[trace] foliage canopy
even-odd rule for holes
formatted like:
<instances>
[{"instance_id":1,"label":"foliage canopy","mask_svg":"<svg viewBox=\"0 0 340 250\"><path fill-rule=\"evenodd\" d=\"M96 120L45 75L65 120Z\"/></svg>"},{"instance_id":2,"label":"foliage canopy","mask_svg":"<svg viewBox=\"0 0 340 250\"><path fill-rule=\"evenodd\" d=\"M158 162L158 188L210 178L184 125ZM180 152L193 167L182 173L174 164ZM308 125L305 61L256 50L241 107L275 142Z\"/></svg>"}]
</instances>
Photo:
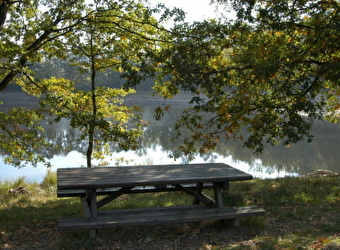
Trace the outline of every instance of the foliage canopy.
<instances>
[{"instance_id":1,"label":"foliage canopy","mask_svg":"<svg viewBox=\"0 0 340 250\"><path fill-rule=\"evenodd\" d=\"M9 83L18 83L27 92L41 97L41 104L53 111L57 118L69 118L74 127L84 129L86 136L94 138L94 127L99 128L108 135L107 140L117 140L117 135L111 129L116 127L116 132L124 127L129 120L126 116L114 117L108 124L108 114L121 109L125 115L135 113L123 105L118 97L130 93L129 87L134 87L149 76L156 79L154 89L156 93L168 99L182 91L192 93L190 105L176 125L177 137L184 142L176 155L191 155L197 151L204 153L216 147L222 137L229 139L237 138L243 140L245 146L261 152L265 143L290 145L306 137L311 140L310 130L315 119L327 119L335 122L339 121L340 69L340 51L339 36L340 2L335 0L291 0L287 1L265 0L212 0L227 10L233 9L236 14L236 20L218 19L192 23L183 23L183 14L179 9L170 10L161 5L154 9L146 7L141 1L124 0L116 1L98 0L90 4L86 1L69 1L35 0L15 1L7 0L0 3L0 91L6 88ZM38 79L30 66L34 63L49 60L56 57L68 60L81 70L82 74L87 74L91 85L89 92L79 91L69 79ZM124 89L114 90L98 87L97 80L98 73L108 69L117 70L126 81ZM13 132L8 126L18 126L18 119L4 118L1 122L2 142L10 146L7 135ZM15 148L24 147L22 152L30 152L27 141L32 135L23 133L23 141L2 150L6 154L17 152ZM28 111L22 116L39 118L42 112ZM24 153L14 156L19 159L33 159L35 155ZM119 134L128 142L121 146L126 149L133 138L127 134ZM168 31L161 23L170 20L175 22ZM168 107L156 109L156 117L161 117ZM191 136L183 138L182 130L190 130ZM24 122L26 129L37 124ZM138 117L136 126L141 126ZM158 19L152 16L157 13Z\"/></svg>"},{"instance_id":2,"label":"foliage canopy","mask_svg":"<svg viewBox=\"0 0 340 250\"><path fill-rule=\"evenodd\" d=\"M192 108L188 109L177 125L180 137L182 129L189 129L192 133L191 137L185 139L181 150L185 153L193 153L196 148L196 142L200 142L200 151L205 152L215 147L222 137L243 139L244 145L260 153L265 143L276 144L281 142L286 145L297 142L306 137L312 139L310 130L315 119L328 119L334 122L339 120L339 108L340 80L339 76L340 56L339 30L340 18L340 1L307 1L303 0L285 1L231 1L216 1L227 8L234 8L237 18L234 20L218 20L195 23L189 27L184 24L176 28L187 34L185 38L178 36L176 42L159 52L159 59L167 57L167 62L162 65L159 82L154 89L163 95L171 97L181 90L190 92L194 95L191 100Z\"/></svg>"},{"instance_id":3,"label":"foliage canopy","mask_svg":"<svg viewBox=\"0 0 340 250\"><path fill-rule=\"evenodd\" d=\"M147 7L140 1L124 0L114 2L105 0L92 2L86 1L9 1L1 2L1 38L0 91L4 89L10 84L15 83L21 86L24 91L40 99L41 109L36 111L20 109L22 116L28 119L31 114L36 114L35 120L31 120L30 127L25 127L26 123L10 113L1 115L8 118L2 120L2 142L7 146L2 148L3 154L9 155L7 162L20 165L23 159L36 163L44 158L32 150L41 147L45 147L46 142L36 129L43 129L38 124L39 120L47 119L46 113L53 118L52 122L57 122L64 118L70 120L72 128L79 129L82 133L81 139L87 139L88 143L87 158L89 168L93 157L101 159L103 154L110 151L108 142L115 142L124 150L137 148L137 140L142 131L143 122L138 115L138 110L134 107L125 106L121 97L134 92L131 88L118 89L110 87L113 83L106 83L106 87L99 87L97 77L99 72L104 72L108 69L120 72L127 83L136 84L145 79L152 65L148 58L161 44L171 42L169 34L156 19L152 16L155 10ZM68 79L52 77L47 79L39 79L31 66L35 63L49 60L60 57L79 69L79 74L87 75L89 91L77 89L74 83ZM13 139L13 132L10 126L19 127L24 135L9 143L8 136ZM161 16L165 19L176 13L168 10ZM30 140L35 135L42 140Z\"/></svg>"}]
</instances>

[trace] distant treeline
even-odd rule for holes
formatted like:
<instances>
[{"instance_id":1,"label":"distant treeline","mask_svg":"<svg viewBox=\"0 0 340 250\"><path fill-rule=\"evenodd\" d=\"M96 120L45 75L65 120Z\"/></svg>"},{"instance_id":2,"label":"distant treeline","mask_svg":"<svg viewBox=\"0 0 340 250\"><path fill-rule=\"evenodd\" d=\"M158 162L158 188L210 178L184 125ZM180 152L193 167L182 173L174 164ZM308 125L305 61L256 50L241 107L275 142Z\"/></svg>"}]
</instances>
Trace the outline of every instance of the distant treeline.
<instances>
[{"instance_id":1,"label":"distant treeline","mask_svg":"<svg viewBox=\"0 0 340 250\"><path fill-rule=\"evenodd\" d=\"M90 74L82 69L78 66L73 66L69 64L69 61L57 58L55 58L39 63L37 63L29 67L35 72L35 79L44 79L53 77L60 78L64 78L73 81L78 89L86 90L90 90ZM111 70L107 70L104 72L98 72L96 79L98 86L106 86L114 88L121 88L125 84L126 80L121 77L121 73ZM150 90L154 83L153 79L147 79L136 87L137 90ZM15 84L10 84L6 90L13 91L18 91L22 88Z\"/></svg>"}]
</instances>

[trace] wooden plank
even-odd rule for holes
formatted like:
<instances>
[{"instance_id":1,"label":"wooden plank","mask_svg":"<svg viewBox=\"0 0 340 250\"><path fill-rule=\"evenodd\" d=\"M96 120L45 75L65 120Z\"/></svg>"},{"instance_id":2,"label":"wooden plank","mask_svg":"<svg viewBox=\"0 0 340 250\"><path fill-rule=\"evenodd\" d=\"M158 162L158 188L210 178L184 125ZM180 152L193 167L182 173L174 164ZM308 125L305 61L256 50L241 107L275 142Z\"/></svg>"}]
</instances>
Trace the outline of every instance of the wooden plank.
<instances>
[{"instance_id":1,"label":"wooden plank","mask_svg":"<svg viewBox=\"0 0 340 250\"><path fill-rule=\"evenodd\" d=\"M216 220L233 219L243 217L264 215L265 211L261 208L257 207L220 208L206 208L202 206L187 206L183 208L165 208L139 209L121 210L100 212L97 218L84 218L62 219L58 221L58 226L60 230L91 229L109 228L131 226L145 226L169 223L175 223L190 222L210 220Z\"/></svg>"},{"instance_id":2,"label":"wooden plank","mask_svg":"<svg viewBox=\"0 0 340 250\"><path fill-rule=\"evenodd\" d=\"M57 170L58 182L58 190L76 189L80 189L116 187L146 186L151 185L155 186L159 185L192 183L223 182L252 179L251 175L222 163L207 163L203 164L193 164L171 165L165 165L129 167L111 167L89 168L60 168Z\"/></svg>"},{"instance_id":3,"label":"wooden plank","mask_svg":"<svg viewBox=\"0 0 340 250\"><path fill-rule=\"evenodd\" d=\"M125 192L125 194L156 192L164 192L179 191L179 189L175 186L171 185L167 185L162 187L146 186L138 186L133 188L128 191ZM85 196L86 194L85 190L83 189L71 189L69 190L57 190L57 196L60 197L72 197ZM119 187L115 188L96 189L97 196L108 195L121 189L122 188ZM180 185L186 188L192 188L193 190L197 188L195 183L189 183L191 184L186 184ZM213 184L211 183L202 183L203 187L203 189L209 189L213 188Z\"/></svg>"}]
</instances>

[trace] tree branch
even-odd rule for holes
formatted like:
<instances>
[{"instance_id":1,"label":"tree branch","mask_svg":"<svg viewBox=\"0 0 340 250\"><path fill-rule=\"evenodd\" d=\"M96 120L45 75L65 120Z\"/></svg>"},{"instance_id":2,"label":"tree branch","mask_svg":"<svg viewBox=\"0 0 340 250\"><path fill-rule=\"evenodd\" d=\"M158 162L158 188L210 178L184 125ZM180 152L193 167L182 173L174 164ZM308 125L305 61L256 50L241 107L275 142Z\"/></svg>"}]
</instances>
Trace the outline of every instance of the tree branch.
<instances>
[{"instance_id":1,"label":"tree branch","mask_svg":"<svg viewBox=\"0 0 340 250\"><path fill-rule=\"evenodd\" d=\"M21 70L21 68L25 67L28 61L28 59L27 55L33 53L37 52L39 49L47 43L52 41L59 37L64 35L70 32L73 28L81 23L90 13L78 20L78 21L71 25L63 28L61 29L54 29L53 27L57 26L60 22L64 21L64 19L59 16L57 17L55 21L51 23L50 28L50 29L44 31L31 45L27 47L26 52L26 54L22 55L19 61L19 68L11 70L2 80L0 83L0 92L4 90ZM55 37L50 35L53 34L56 33ZM64 32L60 33L58 33L62 31Z\"/></svg>"}]
</instances>

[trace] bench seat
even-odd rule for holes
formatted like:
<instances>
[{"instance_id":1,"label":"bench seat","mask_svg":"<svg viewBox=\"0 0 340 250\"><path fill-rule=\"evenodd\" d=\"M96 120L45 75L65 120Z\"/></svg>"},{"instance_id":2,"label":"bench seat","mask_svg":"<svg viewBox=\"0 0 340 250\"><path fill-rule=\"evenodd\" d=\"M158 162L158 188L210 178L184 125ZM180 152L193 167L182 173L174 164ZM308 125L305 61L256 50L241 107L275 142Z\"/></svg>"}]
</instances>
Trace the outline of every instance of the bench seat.
<instances>
[{"instance_id":1,"label":"bench seat","mask_svg":"<svg viewBox=\"0 0 340 250\"><path fill-rule=\"evenodd\" d=\"M159 224L204 221L216 220L237 219L241 217L265 215L265 210L255 206L228 208L229 207L221 208L208 208L204 206L196 205L191 206L171 207L152 208L130 209L117 210L103 211L98 213L98 217L94 218L87 217L81 218L60 219L58 222L58 226L59 230L97 229L131 226L155 225Z\"/></svg>"}]
</instances>

